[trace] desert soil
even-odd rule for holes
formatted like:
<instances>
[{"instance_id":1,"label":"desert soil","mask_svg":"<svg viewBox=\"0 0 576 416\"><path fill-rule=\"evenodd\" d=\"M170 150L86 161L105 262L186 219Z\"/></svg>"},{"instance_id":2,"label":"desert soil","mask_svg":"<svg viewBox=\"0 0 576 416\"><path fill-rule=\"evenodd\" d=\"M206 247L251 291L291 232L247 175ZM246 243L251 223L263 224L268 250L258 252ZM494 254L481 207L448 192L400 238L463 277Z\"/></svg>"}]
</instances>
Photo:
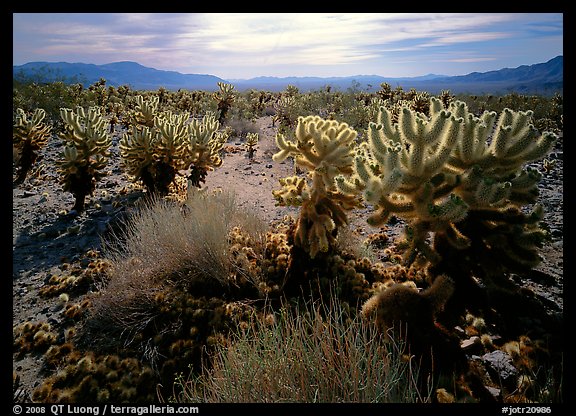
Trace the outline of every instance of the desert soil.
<instances>
[{"instance_id":1,"label":"desert soil","mask_svg":"<svg viewBox=\"0 0 576 416\"><path fill-rule=\"evenodd\" d=\"M128 215L135 202L145 194L131 183L119 164L120 159L118 142L124 130L119 126L115 127L108 175L98 182L94 195L86 199L86 211L78 215L70 210L75 202L71 194L62 190L55 164L61 150L60 140L55 136L40 153L42 157L24 183L13 189L13 277L12 296L13 326L26 322L48 321L56 329L62 321L63 304L57 297L39 297L39 291L53 274L62 274L63 263L85 265L88 261L84 255L89 250L102 248L102 239L111 228ZM258 213L265 221L270 223L287 215L297 215L297 208L277 207L271 191L279 188L278 179L295 174L292 159L279 163L272 161L272 156L277 150L274 140L277 128L273 126L271 117L263 117L256 121L259 137L259 144L253 159L248 158L241 138L232 137L226 145L222 166L208 174L205 187L211 189L235 190L239 206ZM551 239L542 250L543 262L528 276L522 276L522 284L530 288L561 310L563 309L563 159L562 138L548 159L556 161L551 171L545 174L540 186L542 202L546 212L544 225L551 232ZM41 355L27 354L23 359L13 356L13 370L18 374L23 394L30 394L40 384L43 377ZM365 221L367 210L350 213L350 226L353 232L362 237L378 231L368 226ZM401 233L401 223L385 230L391 238ZM534 164L541 169L541 163ZM79 302L79 298L69 300Z\"/></svg>"}]
</instances>

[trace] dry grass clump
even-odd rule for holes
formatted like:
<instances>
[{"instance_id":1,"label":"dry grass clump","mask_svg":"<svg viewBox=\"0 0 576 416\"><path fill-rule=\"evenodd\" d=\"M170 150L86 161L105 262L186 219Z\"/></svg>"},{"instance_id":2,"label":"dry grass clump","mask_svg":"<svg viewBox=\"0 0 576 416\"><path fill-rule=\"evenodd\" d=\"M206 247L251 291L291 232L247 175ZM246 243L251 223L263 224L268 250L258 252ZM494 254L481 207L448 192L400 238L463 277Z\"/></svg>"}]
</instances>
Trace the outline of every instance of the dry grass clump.
<instances>
[{"instance_id":1,"label":"dry grass clump","mask_svg":"<svg viewBox=\"0 0 576 416\"><path fill-rule=\"evenodd\" d=\"M239 137L246 137L248 133L260 133L259 129L254 122L245 118L240 117L236 116L231 118L226 121L226 126L229 126L233 131L234 136Z\"/></svg>"},{"instance_id":2,"label":"dry grass clump","mask_svg":"<svg viewBox=\"0 0 576 416\"><path fill-rule=\"evenodd\" d=\"M200 191L191 191L186 201L182 204L158 198L147 200L126 222L119 232L104 242L104 254L111 264L101 288L94 294L90 317L86 323L85 338L91 340L95 337L106 344L118 343L110 333L121 334L124 340L129 340L158 316L158 298L168 291L173 289L201 296L223 296L231 285L230 276L238 272L238 265L234 263L229 251L228 234L233 227L240 226L250 231L254 239L264 241L265 224L253 214L239 209L233 193L208 193Z\"/></svg>"},{"instance_id":3,"label":"dry grass clump","mask_svg":"<svg viewBox=\"0 0 576 416\"><path fill-rule=\"evenodd\" d=\"M318 403L411 403L431 401L431 391L424 393L419 389L419 377L417 367L413 359L406 359L403 343L377 333L374 327L358 318L350 320L337 300L326 304L316 302L293 308L285 307L275 314L263 314L263 318L254 320L251 325L231 336L227 347L220 347L211 361L212 366L199 375L193 374L186 381L182 375L177 380L173 400L179 402L221 403L225 402L244 403L251 402L268 403L295 402Z\"/></svg>"},{"instance_id":4,"label":"dry grass clump","mask_svg":"<svg viewBox=\"0 0 576 416\"><path fill-rule=\"evenodd\" d=\"M217 193L207 194L192 190L184 204L180 205L164 200L152 200L129 221L122 234L107 244L108 256L114 264L111 274L111 284L119 284L124 279L148 282L151 287L168 278L172 283L185 286L195 279L215 280L224 286L228 285L228 278L232 267L227 238L230 231L234 226L240 226L254 233L263 235L265 227L253 214L239 209L233 193Z\"/></svg>"}]
</instances>

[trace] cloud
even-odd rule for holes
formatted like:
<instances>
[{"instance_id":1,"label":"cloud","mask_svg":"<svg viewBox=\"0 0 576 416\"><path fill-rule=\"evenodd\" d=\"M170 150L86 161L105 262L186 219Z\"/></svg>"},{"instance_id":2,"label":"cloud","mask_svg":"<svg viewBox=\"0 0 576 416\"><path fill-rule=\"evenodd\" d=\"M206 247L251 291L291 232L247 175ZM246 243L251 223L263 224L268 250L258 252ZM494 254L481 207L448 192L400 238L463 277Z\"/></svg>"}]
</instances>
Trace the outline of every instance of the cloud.
<instances>
[{"instance_id":1,"label":"cloud","mask_svg":"<svg viewBox=\"0 0 576 416\"><path fill-rule=\"evenodd\" d=\"M495 52L486 52L486 45L531 39L557 38L562 35L562 14L498 13L216 13L143 13L41 14L14 14L14 60L23 63L33 60L75 60L96 63L106 63L121 60L131 60L161 69L192 73L202 69L220 76L232 76L244 67L245 71L260 71L249 76L265 75L268 68L286 68L286 75L312 75L308 68L327 68L332 65L336 71L384 70L387 61L421 61L422 56L442 57L447 62L477 62L499 59ZM469 56L462 56L462 48L472 51Z\"/></svg>"}]
</instances>

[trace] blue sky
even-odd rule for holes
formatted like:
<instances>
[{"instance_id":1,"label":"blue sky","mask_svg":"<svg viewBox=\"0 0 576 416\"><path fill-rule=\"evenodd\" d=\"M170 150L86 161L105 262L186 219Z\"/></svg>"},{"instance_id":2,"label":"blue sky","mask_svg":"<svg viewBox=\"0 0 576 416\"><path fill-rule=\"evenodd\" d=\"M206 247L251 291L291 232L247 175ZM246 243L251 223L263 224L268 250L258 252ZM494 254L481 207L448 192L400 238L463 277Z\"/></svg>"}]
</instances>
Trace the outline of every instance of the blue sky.
<instances>
[{"instance_id":1,"label":"blue sky","mask_svg":"<svg viewBox=\"0 0 576 416\"><path fill-rule=\"evenodd\" d=\"M393 77L416 76L428 74L461 75L545 62L563 53L563 13L150 13L13 13L13 66L35 61L57 62L61 61L100 64L122 61L135 61L145 66L189 74L210 74L226 79L242 79L260 76L332 76L377 75Z\"/></svg>"}]
</instances>

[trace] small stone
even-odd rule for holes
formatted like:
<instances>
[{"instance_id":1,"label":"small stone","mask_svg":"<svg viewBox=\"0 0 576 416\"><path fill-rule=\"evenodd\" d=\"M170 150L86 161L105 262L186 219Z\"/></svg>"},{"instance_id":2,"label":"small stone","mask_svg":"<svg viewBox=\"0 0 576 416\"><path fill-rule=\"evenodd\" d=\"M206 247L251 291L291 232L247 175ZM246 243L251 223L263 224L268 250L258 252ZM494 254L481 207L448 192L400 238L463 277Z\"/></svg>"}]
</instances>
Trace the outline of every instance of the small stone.
<instances>
[{"instance_id":1,"label":"small stone","mask_svg":"<svg viewBox=\"0 0 576 416\"><path fill-rule=\"evenodd\" d=\"M463 329L459 326L455 326L454 329L454 330L462 335L465 335L465 330Z\"/></svg>"},{"instance_id":2,"label":"small stone","mask_svg":"<svg viewBox=\"0 0 576 416\"><path fill-rule=\"evenodd\" d=\"M480 338L477 336L472 336L472 337L468 339L463 341L460 346L464 350L468 350L475 346L480 344Z\"/></svg>"},{"instance_id":3,"label":"small stone","mask_svg":"<svg viewBox=\"0 0 576 416\"><path fill-rule=\"evenodd\" d=\"M500 399L501 394L501 390L497 388L489 386L485 386L489 393L496 399Z\"/></svg>"},{"instance_id":4,"label":"small stone","mask_svg":"<svg viewBox=\"0 0 576 416\"><path fill-rule=\"evenodd\" d=\"M485 354L481 358L482 360L493 373L496 373L496 378L502 380L507 383L514 383L518 372L516 368L513 364L510 355L500 350L495 350L495 351Z\"/></svg>"}]
</instances>

